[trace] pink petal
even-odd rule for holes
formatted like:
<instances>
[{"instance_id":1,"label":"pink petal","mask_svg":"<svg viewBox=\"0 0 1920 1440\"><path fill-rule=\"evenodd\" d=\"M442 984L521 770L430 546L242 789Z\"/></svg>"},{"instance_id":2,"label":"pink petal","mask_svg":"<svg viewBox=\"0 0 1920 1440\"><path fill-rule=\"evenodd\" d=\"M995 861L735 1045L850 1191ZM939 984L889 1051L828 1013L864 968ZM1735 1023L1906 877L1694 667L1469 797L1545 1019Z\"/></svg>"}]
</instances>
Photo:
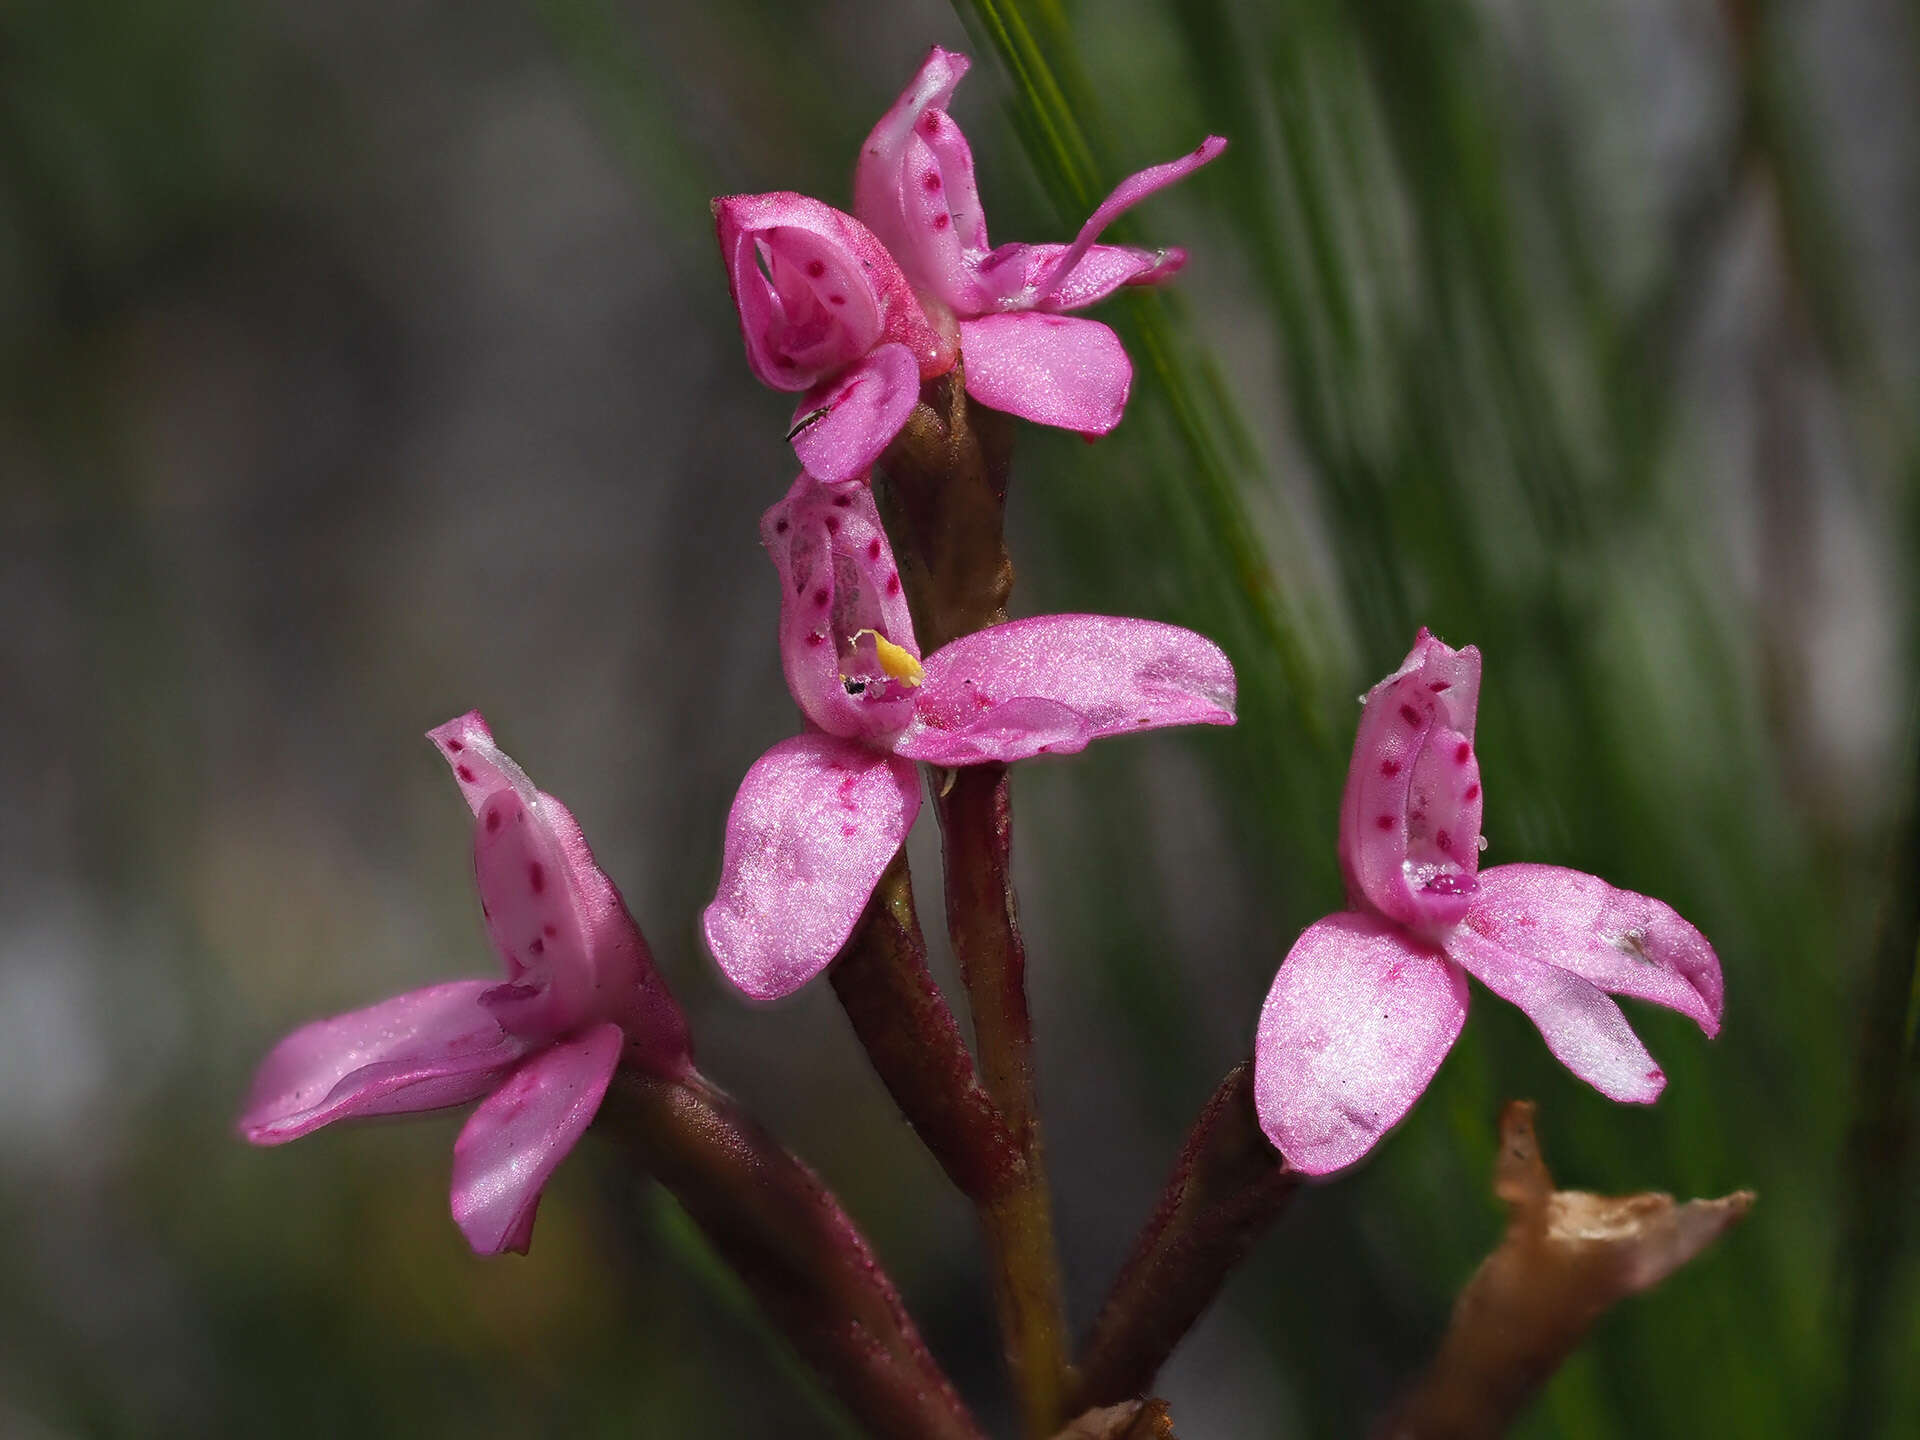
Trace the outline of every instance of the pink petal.
<instances>
[{"instance_id":1,"label":"pink petal","mask_svg":"<svg viewBox=\"0 0 1920 1440\"><path fill-rule=\"evenodd\" d=\"M1043 295L1038 290L1038 281L1056 268L1069 247L1057 244L1023 244L1015 242L997 248L976 265L979 283L991 296L981 308L991 310L1008 301L1023 301L1025 297L1036 297L1018 307L1051 312L1078 310L1106 298L1122 286L1155 284L1172 277L1186 263L1187 252L1179 246L1153 251L1132 247L1096 245L1089 249L1069 274Z\"/></svg>"},{"instance_id":2,"label":"pink petal","mask_svg":"<svg viewBox=\"0 0 1920 1440\"><path fill-rule=\"evenodd\" d=\"M912 353L905 345L889 343L881 346L828 381L807 392L795 410L792 440L796 454L807 471L821 480L832 482L862 479L904 425L920 394L920 373Z\"/></svg>"},{"instance_id":3,"label":"pink petal","mask_svg":"<svg viewBox=\"0 0 1920 1440\"><path fill-rule=\"evenodd\" d=\"M1570 869L1536 864L1511 864L1482 872L1465 924L1504 950L1569 971L1605 991L1651 1001L1691 1017L1709 1037L1718 1033L1723 1003L1723 979L1717 955L1704 935L1662 901L1613 887L1597 877Z\"/></svg>"},{"instance_id":4,"label":"pink petal","mask_svg":"<svg viewBox=\"0 0 1920 1440\"><path fill-rule=\"evenodd\" d=\"M720 889L702 917L708 945L727 977L751 998L768 999L791 994L825 967L844 945L880 876L909 831L920 806L919 782L913 764L828 735L810 733L779 743L755 764L743 781L728 819Z\"/></svg>"},{"instance_id":5,"label":"pink petal","mask_svg":"<svg viewBox=\"0 0 1920 1440\"><path fill-rule=\"evenodd\" d=\"M1463 1026L1468 1000L1465 978L1436 950L1375 916L1343 911L1310 925L1287 955L1264 1004L1255 1041L1255 1102L1262 1129L1293 1167L1309 1175L1326 1175L1356 1163L1404 1116L1426 1088Z\"/></svg>"},{"instance_id":6,"label":"pink petal","mask_svg":"<svg viewBox=\"0 0 1920 1440\"><path fill-rule=\"evenodd\" d=\"M477 1108L455 1141L451 1199L453 1217L476 1254L525 1253L543 1186L595 1117L619 1058L624 1040L618 1025L602 1024L577 1037L547 1047L527 1059Z\"/></svg>"},{"instance_id":7,"label":"pink petal","mask_svg":"<svg viewBox=\"0 0 1920 1440\"><path fill-rule=\"evenodd\" d=\"M487 1092L526 1051L526 1043L506 1034L480 1000L491 982L467 979L403 994L365 1009L308 1024L284 1038L259 1066L237 1126L256 1145L288 1142L338 1119L435 1109L465 1103Z\"/></svg>"},{"instance_id":8,"label":"pink petal","mask_svg":"<svg viewBox=\"0 0 1920 1440\"><path fill-rule=\"evenodd\" d=\"M966 56L935 47L903 94L877 124L863 145L855 177L855 213L897 257L913 284L965 314L979 310L972 265L987 249L986 225L977 192L970 146L945 109L970 64Z\"/></svg>"},{"instance_id":9,"label":"pink petal","mask_svg":"<svg viewBox=\"0 0 1920 1440\"><path fill-rule=\"evenodd\" d=\"M657 972L645 940L612 883L598 867L574 817L557 799L538 790L522 769L497 746L478 711L454 719L427 733L449 764L475 816L476 872L489 931L505 965L508 984L492 988L482 1001L508 1031L536 1041L567 1032L592 1018L616 1020L627 1031L633 1062L661 1073L677 1075L688 1059L685 1021Z\"/></svg>"},{"instance_id":10,"label":"pink petal","mask_svg":"<svg viewBox=\"0 0 1920 1440\"><path fill-rule=\"evenodd\" d=\"M951 339L933 328L896 261L877 238L854 218L817 200L790 191L726 197L713 202L717 229L750 363L758 379L776 389L800 391L825 382L879 344L906 344L926 379L946 371L954 363Z\"/></svg>"},{"instance_id":11,"label":"pink petal","mask_svg":"<svg viewBox=\"0 0 1920 1440\"><path fill-rule=\"evenodd\" d=\"M587 1013L618 1023L626 1036L626 1062L671 1078L683 1074L690 1061L690 1039L685 1018L658 972L646 940L614 883L598 866L575 818L558 800L542 794L542 808L564 855L576 913L582 920L594 996Z\"/></svg>"},{"instance_id":12,"label":"pink petal","mask_svg":"<svg viewBox=\"0 0 1920 1440\"><path fill-rule=\"evenodd\" d=\"M469 807L477 816L487 798L503 788L512 789L530 801L539 794L523 770L497 746L481 713L477 709L457 717L425 733L446 760Z\"/></svg>"},{"instance_id":13,"label":"pink petal","mask_svg":"<svg viewBox=\"0 0 1920 1440\"><path fill-rule=\"evenodd\" d=\"M1227 146L1224 137L1209 136L1196 150L1175 160L1140 171L1124 180L1089 218L1076 238L1050 270L1039 277L1033 285L1036 300L1043 300L1057 295L1099 235L1123 212L1216 158Z\"/></svg>"},{"instance_id":14,"label":"pink petal","mask_svg":"<svg viewBox=\"0 0 1920 1440\"><path fill-rule=\"evenodd\" d=\"M1423 631L1401 668L1372 688L1365 699L1342 803L1339 853L1351 896L1382 914L1436 939L1465 916L1478 866L1479 820L1483 801L1472 743L1481 661L1473 646L1454 652Z\"/></svg>"},{"instance_id":15,"label":"pink petal","mask_svg":"<svg viewBox=\"0 0 1920 1440\"><path fill-rule=\"evenodd\" d=\"M993 315L960 323L966 392L981 403L1033 421L1092 435L1106 434L1120 421L1131 384L1132 366L1116 334L1102 323L1048 314L1025 312Z\"/></svg>"},{"instance_id":16,"label":"pink petal","mask_svg":"<svg viewBox=\"0 0 1920 1440\"><path fill-rule=\"evenodd\" d=\"M919 650L900 576L870 489L860 482L827 483L804 473L761 519L761 535L781 577L780 643L783 668L792 696L811 722L832 735L884 742L908 724L912 715L911 685L888 675L879 663L876 634L918 659Z\"/></svg>"},{"instance_id":17,"label":"pink petal","mask_svg":"<svg viewBox=\"0 0 1920 1440\"><path fill-rule=\"evenodd\" d=\"M1574 1074L1617 1102L1651 1103L1665 1086L1665 1078L1613 1000L1592 984L1570 971L1503 948L1464 924L1446 938L1446 955L1497 994L1520 1008L1533 1021L1555 1057Z\"/></svg>"},{"instance_id":18,"label":"pink petal","mask_svg":"<svg viewBox=\"0 0 1920 1440\"><path fill-rule=\"evenodd\" d=\"M909 759L950 768L991 762L1010 763L1044 753L1071 754L1082 751L1095 735L1083 714L1068 705L1042 697L1015 697L982 710L978 719L966 724L963 716L956 716L953 728L914 726L895 743L895 753Z\"/></svg>"},{"instance_id":19,"label":"pink petal","mask_svg":"<svg viewBox=\"0 0 1920 1440\"><path fill-rule=\"evenodd\" d=\"M1230 661L1216 645L1193 632L1160 622L1091 615L1050 615L996 625L956 640L925 661L926 677L914 699L914 722L895 744L895 754L943 765L1015 760L1045 751L1072 754L1096 737L1183 724L1232 724L1236 685Z\"/></svg>"}]
</instances>

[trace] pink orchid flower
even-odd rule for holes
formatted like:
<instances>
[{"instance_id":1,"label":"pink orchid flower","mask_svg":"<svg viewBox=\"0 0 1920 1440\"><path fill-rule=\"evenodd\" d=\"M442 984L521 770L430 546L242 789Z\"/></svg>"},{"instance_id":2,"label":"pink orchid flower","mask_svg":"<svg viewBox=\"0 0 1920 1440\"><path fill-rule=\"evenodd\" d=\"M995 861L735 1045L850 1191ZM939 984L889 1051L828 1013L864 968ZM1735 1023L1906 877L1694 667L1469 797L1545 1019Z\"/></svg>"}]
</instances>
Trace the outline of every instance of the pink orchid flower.
<instances>
[{"instance_id":1,"label":"pink orchid flower","mask_svg":"<svg viewBox=\"0 0 1920 1440\"><path fill-rule=\"evenodd\" d=\"M505 964L505 983L479 978L438 984L303 1027L283 1039L261 1064L237 1126L252 1143L276 1146L342 1119L429 1110L482 1100L455 1142L450 1205L455 1221L477 1253L526 1252L545 1182L592 1121L617 1065L677 1078L690 1064L686 1023L653 966L648 946L610 879L597 867L573 816L498 749L480 713L472 711L428 733L447 760L474 815L475 868L488 931Z\"/></svg>"},{"instance_id":2,"label":"pink orchid flower","mask_svg":"<svg viewBox=\"0 0 1920 1440\"><path fill-rule=\"evenodd\" d=\"M1093 435L1106 434L1120 421L1132 378L1131 363L1114 332L1099 322L1064 317L1058 312L1085 308L1125 285L1153 284L1167 279L1183 265L1187 255L1177 247L1153 251L1094 243L1122 212L1220 155L1227 142L1212 135L1193 153L1128 177L1094 213L1070 245L989 244L967 139L944 109L971 64L967 56L935 47L908 88L872 131L862 149L855 180L855 214L891 250L916 288L957 315L967 392L983 404L1041 423Z\"/></svg>"},{"instance_id":3,"label":"pink orchid flower","mask_svg":"<svg viewBox=\"0 0 1920 1440\"><path fill-rule=\"evenodd\" d=\"M1649 1103L1664 1089L1665 1078L1609 994L1644 999L1688 1015L1711 1037L1719 1028L1724 990L1719 960L1704 936L1665 904L1573 870L1538 864L1507 864L1480 874L1482 795L1473 739L1482 659L1473 646L1455 652L1422 629L1403 666L1367 694L1342 803L1339 850L1351 907L1308 926L1281 965L1261 1013L1255 1048L1256 1106L1264 1131L1295 1169L1321 1176L1357 1163L1422 1094L1465 1023L1469 974L1528 1015L1562 1065L1615 1101Z\"/></svg>"},{"instance_id":4,"label":"pink orchid flower","mask_svg":"<svg viewBox=\"0 0 1920 1440\"><path fill-rule=\"evenodd\" d=\"M966 635L922 660L899 575L869 488L859 483L828 484L804 473L761 522L782 586L780 646L787 683L807 722L805 732L775 746L748 770L728 818L719 891L703 916L707 942L727 977L752 998L775 998L793 992L822 970L843 946L922 803L914 761L949 767L1078 752L1096 737L1171 725L1232 723L1236 683L1227 656L1200 635L1164 623L1088 615L1053 615L1009 622Z\"/></svg>"},{"instance_id":5,"label":"pink orchid flower","mask_svg":"<svg viewBox=\"0 0 1920 1440\"><path fill-rule=\"evenodd\" d=\"M817 200L790 192L724 197L713 201L717 231L751 366L760 381L774 389L805 392L794 414L793 445L805 469L823 478L842 481L863 475L902 427L918 398L921 381L945 373L956 362L953 337L935 330L891 253L856 219Z\"/></svg>"}]
</instances>

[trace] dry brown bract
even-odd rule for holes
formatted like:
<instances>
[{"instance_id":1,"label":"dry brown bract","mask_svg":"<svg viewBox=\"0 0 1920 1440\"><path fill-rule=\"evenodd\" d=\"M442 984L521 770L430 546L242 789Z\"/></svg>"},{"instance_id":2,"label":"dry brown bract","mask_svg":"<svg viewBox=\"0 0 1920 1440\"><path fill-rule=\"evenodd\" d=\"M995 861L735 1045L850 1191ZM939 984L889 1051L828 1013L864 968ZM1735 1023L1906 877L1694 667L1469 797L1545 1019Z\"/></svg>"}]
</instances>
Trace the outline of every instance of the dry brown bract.
<instances>
[{"instance_id":1,"label":"dry brown bract","mask_svg":"<svg viewBox=\"0 0 1920 1440\"><path fill-rule=\"evenodd\" d=\"M1616 1198L1556 1189L1539 1151L1531 1102L1511 1102L1501 1114L1502 1146L1493 1188L1510 1209L1507 1235L1463 1289L1439 1352L1414 1389L1376 1432L1380 1440L1455 1440L1500 1435L1611 1304L1653 1287L1698 1254L1747 1213L1755 1198L1751 1191L1679 1204L1667 1195L1648 1192Z\"/></svg>"}]
</instances>

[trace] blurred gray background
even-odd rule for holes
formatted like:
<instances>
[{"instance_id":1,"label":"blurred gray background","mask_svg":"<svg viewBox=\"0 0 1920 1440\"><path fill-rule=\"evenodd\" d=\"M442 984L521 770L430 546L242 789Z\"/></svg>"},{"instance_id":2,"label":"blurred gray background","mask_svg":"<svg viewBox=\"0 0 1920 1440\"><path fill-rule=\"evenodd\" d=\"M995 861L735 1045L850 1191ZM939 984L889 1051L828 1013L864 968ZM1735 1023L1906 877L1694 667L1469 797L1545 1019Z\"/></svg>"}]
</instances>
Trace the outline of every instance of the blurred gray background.
<instances>
[{"instance_id":1,"label":"blurred gray background","mask_svg":"<svg viewBox=\"0 0 1920 1440\"><path fill-rule=\"evenodd\" d=\"M1292 935L1341 901L1331 846L1356 693L1398 663L1417 623L1484 650L1488 859L1571 863L1673 901L1721 947L1730 1003L1721 1039L1635 1011L1673 1084L1653 1110L1613 1108L1559 1070L1524 1020L1483 993L1441 1081L1371 1165L1299 1203L1162 1377L1186 1438L1354 1433L1431 1348L1454 1292L1501 1228L1487 1185L1499 1102L1531 1095L1562 1183L1607 1191L1760 1189L1757 1214L1696 1268L1607 1321L1526 1422L1529 1436L1909 1434L1920 1418L1913 1186L1912 942L1881 923L1916 881L1888 858L1914 814L1914 548L1920 476L1920 14L1891 0L1336 3L649 5L620 0L305 5L217 0L15 0L0 10L0 1435L827 1435L845 1432L671 1208L589 1143L549 1189L530 1259L474 1260L445 1213L452 1116L332 1131L272 1153L239 1144L230 1123L253 1063L290 1026L493 963L473 898L465 810L419 733L469 707L580 820L693 1020L701 1063L816 1166L867 1230L959 1384L996 1420L1006 1407L974 1224L892 1112L826 987L756 1010L724 987L696 939L732 791L751 760L796 724L774 651L776 592L755 523L791 479L786 402L747 371L705 207L712 194L792 187L847 205L855 147L935 40L977 57L958 99L996 239L1067 239L1099 187L1223 131L1229 156L1129 220L1131 238L1192 249L1177 295L1111 303L1140 371L1126 424L1101 443L1023 431L1012 504L1019 609L1107 609L1192 623L1226 644L1243 678L1237 731L1143 737L1020 772L1018 849L1071 1309L1088 1321L1210 1086L1248 1050L1256 1008ZM1059 70L1089 140L1084 173L1047 146L984 21L1011 13ZM937 931L937 847L915 837L923 915Z\"/></svg>"}]
</instances>

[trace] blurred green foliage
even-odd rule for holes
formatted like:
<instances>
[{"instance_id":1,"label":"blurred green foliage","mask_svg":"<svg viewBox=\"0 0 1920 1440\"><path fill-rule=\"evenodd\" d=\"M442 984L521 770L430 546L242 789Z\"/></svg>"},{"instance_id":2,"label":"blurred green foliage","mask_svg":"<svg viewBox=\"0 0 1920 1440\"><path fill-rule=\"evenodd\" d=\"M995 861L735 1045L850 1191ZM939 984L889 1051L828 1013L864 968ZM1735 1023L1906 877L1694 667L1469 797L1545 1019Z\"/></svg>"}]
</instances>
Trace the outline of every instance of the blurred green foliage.
<instances>
[{"instance_id":1,"label":"blurred green foliage","mask_svg":"<svg viewBox=\"0 0 1920 1440\"><path fill-rule=\"evenodd\" d=\"M1882 137L1896 166L1920 156L1914 113L1849 127L1790 7L1682 3L1636 43L1634 5L1355 0L961 0L978 67L959 100L998 239L1065 237L1121 174L1224 132L1228 155L1121 227L1193 251L1186 283L1110 304L1138 370L1126 425L1103 443L1024 433L1014 494L1020 607L1153 614L1215 634L1240 670L1243 718L1236 731L1090 754L1021 778L1024 872L1057 989L1040 1022L1107 1033L1098 1074L1045 1071L1076 1317L1086 1319L1117 1259L1073 1224L1119 1194L1144 1211L1190 1114L1245 1048L1259 1001L1291 935L1341 901L1332 841L1356 694L1396 664L1420 623L1487 656L1480 734L1492 863L1522 858L1576 866L1669 900L1714 938L1727 969L1727 1024L1713 1044L1665 1013L1632 1015L1671 1080L1653 1109L1612 1107L1558 1069L1523 1018L1481 994L1461 1044L1412 1118L1362 1171L1306 1197L1231 1289L1209 1330L1298 1434L1355 1434L1438 1335L1452 1294L1499 1230L1488 1183L1499 1103L1531 1096L1560 1183L1599 1190L1760 1191L1755 1216L1695 1268L1608 1319L1523 1427L1533 1437L1911 1434L1920 1418L1920 1280L1914 1249L1913 909L1915 568L1920 502L1913 335L1889 265L1870 263L1848 149ZM164 618L169 577L117 509L136 432L119 406L144 300L296 228L304 197L377 165L381 114L365 98L411 64L478 81L495 49L556 66L649 213L653 263L706 304L702 331L749 393L706 237L708 193L789 185L844 203L853 147L932 38L960 42L943 12L720 1L691 16L603 0L410 9L403 64L319 41L286 16L210 0L23 2L0 12L0 284L11 564L52 559L105 618L88 641L116 699L73 723L100 752L138 757L91 788L82 868L121 908L157 912L180 955L185 1029L210 1038L281 1020L272 986L369 932L325 912L289 911L282 969L255 975L208 914L268 904L275 856L252 861L259 885L213 892L168 835L219 799L177 764L191 728L175 676L196 642ZM160 1078L104 1164L113 1201L82 1254L0 1252L0 1424L86 1434L262 1434L833 1434L837 1424L659 1200L571 1166L545 1208L533 1264L476 1267L443 1219L445 1123L325 1136L265 1158L222 1133L250 1056L211 1038ZM929 1248L904 1133L851 1127L829 1169L886 1253L910 1252L934 1339L969 1389L992 1385L993 1341ZM1823 692L1822 565L1815 535L1849 523L1876 542L1887 659L1855 694ZM97 1271L136 1325L189 1318L141 1364L66 1296ZM22 1162L5 1171L0 1223L17 1235L47 1199ZM334 491L330 506L379 530L409 518L371 488ZM1691 35L1696 74L1649 81L1645 51ZM1655 134L1682 101L1708 113L1677 162ZM1884 719L1850 761L1827 737L1853 706ZM845 79L871 25L892 47L859 86ZM399 865L398 843L365 838L369 871ZM1093 1150L1100 1136L1120 1177L1064 1164ZM350 521L313 543L361 543ZM1729 401L1715 362L1752 393Z\"/></svg>"}]
</instances>

